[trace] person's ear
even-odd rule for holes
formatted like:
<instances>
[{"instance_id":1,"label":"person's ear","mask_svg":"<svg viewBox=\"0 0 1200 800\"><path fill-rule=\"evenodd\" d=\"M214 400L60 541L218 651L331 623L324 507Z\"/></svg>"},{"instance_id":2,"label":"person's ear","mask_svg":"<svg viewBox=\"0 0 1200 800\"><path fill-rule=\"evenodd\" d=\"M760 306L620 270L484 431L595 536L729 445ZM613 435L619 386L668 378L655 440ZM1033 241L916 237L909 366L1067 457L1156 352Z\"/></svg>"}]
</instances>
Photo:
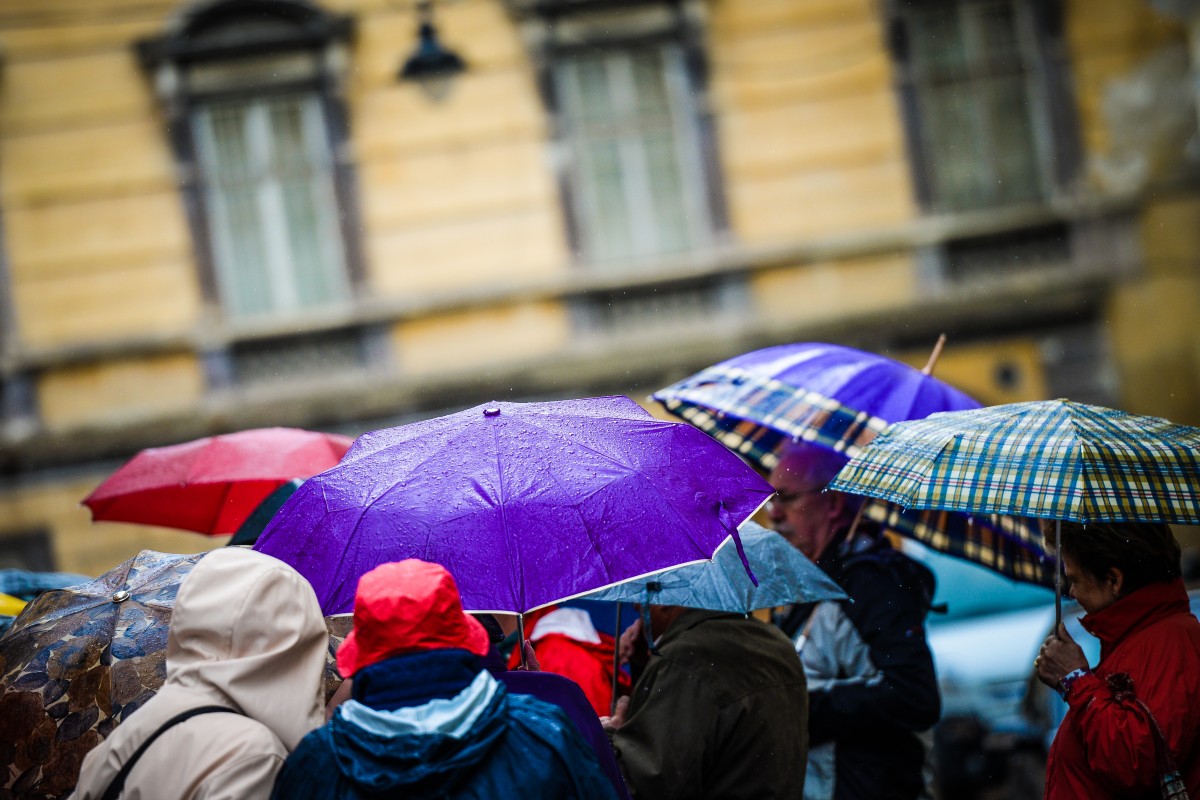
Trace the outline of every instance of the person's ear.
<instances>
[{"instance_id":1,"label":"person's ear","mask_svg":"<svg viewBox=\"0 0 1200 800\"><path fill-rule=\"evenodd\" d=\"M1115 597L1121 597L1123 588L1124 580L1123 571L1116 567L1110 567L1106 575L1106 582L1111 585Z\"/></svg>"},{"instance_id":2,"label":"person's ear","mask_svg":"<svg viewBox=\"0 0 1200 800\"><path fill-rule=\"evenodd\" d=\"M846 512L849 502L849 498L844 492L828 491L823 493L823 496L827 498L827 517L831 523L837 523Z\"/></svg>"}]
</instances>

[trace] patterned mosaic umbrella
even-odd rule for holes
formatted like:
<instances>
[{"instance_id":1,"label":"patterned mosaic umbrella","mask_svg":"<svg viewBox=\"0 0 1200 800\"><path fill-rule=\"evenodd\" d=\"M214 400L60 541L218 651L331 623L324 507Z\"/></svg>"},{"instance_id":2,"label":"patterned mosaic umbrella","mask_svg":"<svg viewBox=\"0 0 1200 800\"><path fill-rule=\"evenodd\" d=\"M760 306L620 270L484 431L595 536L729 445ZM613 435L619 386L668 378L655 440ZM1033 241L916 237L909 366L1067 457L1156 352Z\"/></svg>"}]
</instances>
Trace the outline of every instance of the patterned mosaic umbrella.
<instances>
[{"instance_id":1,"label":"patterned mosaic umbrella","mask_svg":"<svg viewBox=\"0 0 1200 800\"><path fill-rule=\"evenodd\" d=\"M893 422L920 418L936 412L978 408L979 402L929 374L945 339L941 339L925 369L919 370L889 358L843 346L820 343L798 343L761 349L724 361L659 391L652 396L670 412L701 429L767 472L775 467L783 450L794 441L811 442L851 458ZM1027 520L980 515L970 516L940 512L907 512L883 503L868 503L863 516L896 534L917 540L938 551L976 563L1014 580L1052 586L1053 573L1036 526Z\"/></svg>"},{"instance_id":2,"label":"patterned mosaic umbrella","mask_svg":"<svg viewBox=\"0 0 1200 800\"><path fill-rule=\"evenodd\" d=\"M1005 405L943 414L893 425L852 460L830 485L831 489L881 498L908 508L1014 515L1087 523L1095 521L1132 521L1200 524L1200 429L1174 424L1166 420L1061 399ZM1062 570L1054 570L1057 586Z\"/></svg>"},{"instance_id":3,"label":"patterned mosaic umbrella","mask_svg":"<svg viewBox=\"0 0 1200 800\"><path fill-rule=\"evenodd\" d=\"M25 608L0 640L0 796L29 800L63 797L75 786L83 757L124 719L154 695L165 680L168 625L178 587L188 572L205 554L178 555L147 550L100 577L77 586L45 592ZM325 675L326 699L341 681L334 666L334 653L349 629L350 617L325 619L330 633Z\"/></svg>"}]
</instances>

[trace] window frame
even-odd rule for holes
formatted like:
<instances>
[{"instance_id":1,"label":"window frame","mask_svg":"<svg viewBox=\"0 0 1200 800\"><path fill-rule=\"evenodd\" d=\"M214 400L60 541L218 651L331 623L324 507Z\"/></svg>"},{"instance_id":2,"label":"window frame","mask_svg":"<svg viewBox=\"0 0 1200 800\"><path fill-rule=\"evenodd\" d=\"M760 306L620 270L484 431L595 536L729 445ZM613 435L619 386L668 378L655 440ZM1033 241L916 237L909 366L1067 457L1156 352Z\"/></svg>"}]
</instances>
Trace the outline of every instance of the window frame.
<instances>
[{"instance_id":1,"label":"window frame","mask_svg":"<svg viewBox=\"0 0 1200 800\"><path fill-rule=\"evenodd\" d=\"M1065 41L1062 0L1007 0L1013 11L1020 49L1028 49L1029 61L1025 64L1027 85L1035 108L1030 117L1034 154L1038 166L1041 197L1032 202L1047 205L1072 191L1079 178L1082 159L1079 127ZM976 0L882 0L887 28L887 43L892 56L895 88L899 102L915 198L923 213L972 213L1005 207L1008 203L983 205L969 210L942 210L935 196L920 109L919 86L914 74L912 37L907 16L909 7L924 5L961 6Z\"/></svg>"},{"instance_id":2,"label":"window frame","mask_svg":"<svg viewBox=\"0 0 1200 800\"><path fill-rule=\"evenodd\" d=\"M193 6L175 19L163 35L135 43L141 67L156 87L165 118L165 127L177 170L185 215L192 238L202 299L216 317L237 318L223 302L213 243L213 231L191 119L196 106L217 99L234 99L246 95L257 98L280 91L311 91L321 106L329 152L334 197L348 302L359 296L366 279L364 256L358 234L361 215L357 197L357 175L350 157L348 117L343 76L344 48L354 35L353 17L332 14L297 0L215 0ZM312 57L318 66L311 78L281 81L252 90L191 91L188 86L189 69L211 65L245 63L259 58L300 53ZM200 33L228 28L249 17L286 23L286 29L256 38L221 43L205 42Z\"/></svg>"},{"instance_id":3,"label":"window frame","mask_svg":"<svg viewBox=\"0 0 1200 800\"><path fill-rule=\"evenodd\" d=\"M272 101L291 97L321 100L309 89L274 86L259 92L221 93L196 101L188 118L197 164L219 161L214 141L212 115L219 113L219 104L235 103L245 115L243 143L252 154L250 167L261 168L260 157L270 158L277 144L269 129ZM325 282L336 284L339 298L347 302L354 296L346 270L344 232L340 224L332 154L329 150L323 111L308 105L300 107L301 125L307 128L306 137L314 135L321 140L316 144L325 149L322 162L311 162L307 185L313 196L316 217L311 222L334 228L328 237L321 237L320 248L324 261L337 264L324 270L338 273L325 276ZM260 231L259 243L263 245L267 291L271 299L266 311L230 314L239 318L276 317L320 307L305 305L301 298L301 275L289 263L294 252L289 241L268 241L282 235L286 239L290 233L276 225ZM219 252L230 250L224 258L214 258L213 267L222 308L231 309L240 303L232 274L221 277L223 271L235 272L237 268L228 226L221 222L230 187L217 175L208 175L200 189L210 226L209 244ZM295 222L285 205L282 182L277 180L255 182L255 207L261 218L290 225Z\"/></svg>"},{"instance_id":4,"label":"window frame","mask_svg":"<svg viewBox=\"0 0 1200 800\"><path fill-rule=\"evenodd\" d=\"M625 0L540 0L513 4L524 20L538 87L548 118L550 143L554 150L555 176L568 246L575 265L588 268L680 257L726 242L730 234L723 178L716 136L716 127L709 91L709 72L703 32L703 12L696 0L654 0L648 3ZM570 148L569 120L556 75L558 62L580 52L673 45L679 48L683 77L691 94L692 119L689 126L697 159L684 182L697 188L699 194L684 201L699 205L707 218L706 230L682 253L640 256L593 263L586 249L584 225ZM651 13L656 10L665 11L669 22L654 29L638 32L608 32L587 26L587 16L594 12ZM566 22L575 29L572 37L564 37L559 28Z\"/></svg>"}]
</instances>

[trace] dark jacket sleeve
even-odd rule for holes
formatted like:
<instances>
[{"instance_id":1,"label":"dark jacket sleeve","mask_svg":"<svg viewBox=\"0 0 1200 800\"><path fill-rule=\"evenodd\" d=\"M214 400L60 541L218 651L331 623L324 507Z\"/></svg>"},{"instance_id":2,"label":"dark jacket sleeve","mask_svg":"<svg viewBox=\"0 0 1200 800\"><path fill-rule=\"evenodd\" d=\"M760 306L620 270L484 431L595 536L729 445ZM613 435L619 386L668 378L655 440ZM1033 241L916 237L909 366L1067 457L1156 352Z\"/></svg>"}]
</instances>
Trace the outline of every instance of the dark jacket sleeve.
<instances>
[{"instance_id":1,"label":"dark jacket sleeve","mask_svg":"<svg viewBox=\"0 0 1200 800\"><path fill-rule=\"evenodd\" d=\"M881 680L840 684L809 693L810 733L812 746L843 737L876 738L895 730L922 731L936 723L940 715L940 700L933 661L926 639L924 623L931 592L917 572L921 566L888 563L893 559L908 559L899 555L865 559L846 570L841 584L853 601L842 608L867 648L872 663L881 674Z\"/></svg>"},{"instance_id":2,"label":"dark jacket sleeve","mask_svg":"<svg viewBox=\"0 0 1200 800\"><path fill-rule=\"evenodd\" d=\"M336 796L330 782L330 776L338 773L332 761L329 743L321 740L321 728L306 735L293 752L289 755L276 779L270 800L325 800Z\"/></svg>"},{"instance_id":3,"label":"dark jacket sleeve","mask_svg":"<svg viewBox=\"0 0 1200 800\"><path fill-rule=\"evenodd\" d=\"M654 798L658 800L703 796L705 788L702 784L704 755L719 711L703 682L684 666L664 657L652 657L635 690L628 720L613 736L613 744L631 793L636 798Z\"/></svg>"}]
</instances>

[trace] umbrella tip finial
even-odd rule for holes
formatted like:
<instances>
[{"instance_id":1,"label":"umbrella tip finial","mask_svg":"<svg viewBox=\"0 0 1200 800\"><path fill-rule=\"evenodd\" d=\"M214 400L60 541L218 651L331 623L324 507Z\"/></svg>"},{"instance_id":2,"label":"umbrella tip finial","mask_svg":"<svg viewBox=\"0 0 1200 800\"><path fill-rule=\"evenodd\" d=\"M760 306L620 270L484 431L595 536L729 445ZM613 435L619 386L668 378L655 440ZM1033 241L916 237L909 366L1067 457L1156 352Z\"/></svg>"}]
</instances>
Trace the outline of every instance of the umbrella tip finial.
<instances>
[{"instance_id":1,"label":"umbrella tip finial","mask_svg":"<svg viewBox=\"0 0 1200 800\"><path fill-rule=\"evenodd\" d=\"M492 417L499 416L501 411L499 407L495 406L489 406L484 409L483 413L485 417Z\"/></svg>"},{"instance_id":2,"label":"umbrella tip finial","mask_svg":"<svg viewBox=\"0 0 1200 800\"><path fill-rule=\"evenodd\" d=\"M923 375L932 375L933 370L945 344L947 339L946 335L942 332L939 336L931 354L926 364L921 371Z\"/></svg>"},{"instance_id":3,"label":"umbrella tip finial","mask_svg":"<svg viewBox=\"0 0 1200 800\"><path fill-rule=\"evenodd\" d=\"M118 604L123 602L129 599L131 595L127 590L121 590L112 595L111 602Z\"/></svg>"}]
</instances>

